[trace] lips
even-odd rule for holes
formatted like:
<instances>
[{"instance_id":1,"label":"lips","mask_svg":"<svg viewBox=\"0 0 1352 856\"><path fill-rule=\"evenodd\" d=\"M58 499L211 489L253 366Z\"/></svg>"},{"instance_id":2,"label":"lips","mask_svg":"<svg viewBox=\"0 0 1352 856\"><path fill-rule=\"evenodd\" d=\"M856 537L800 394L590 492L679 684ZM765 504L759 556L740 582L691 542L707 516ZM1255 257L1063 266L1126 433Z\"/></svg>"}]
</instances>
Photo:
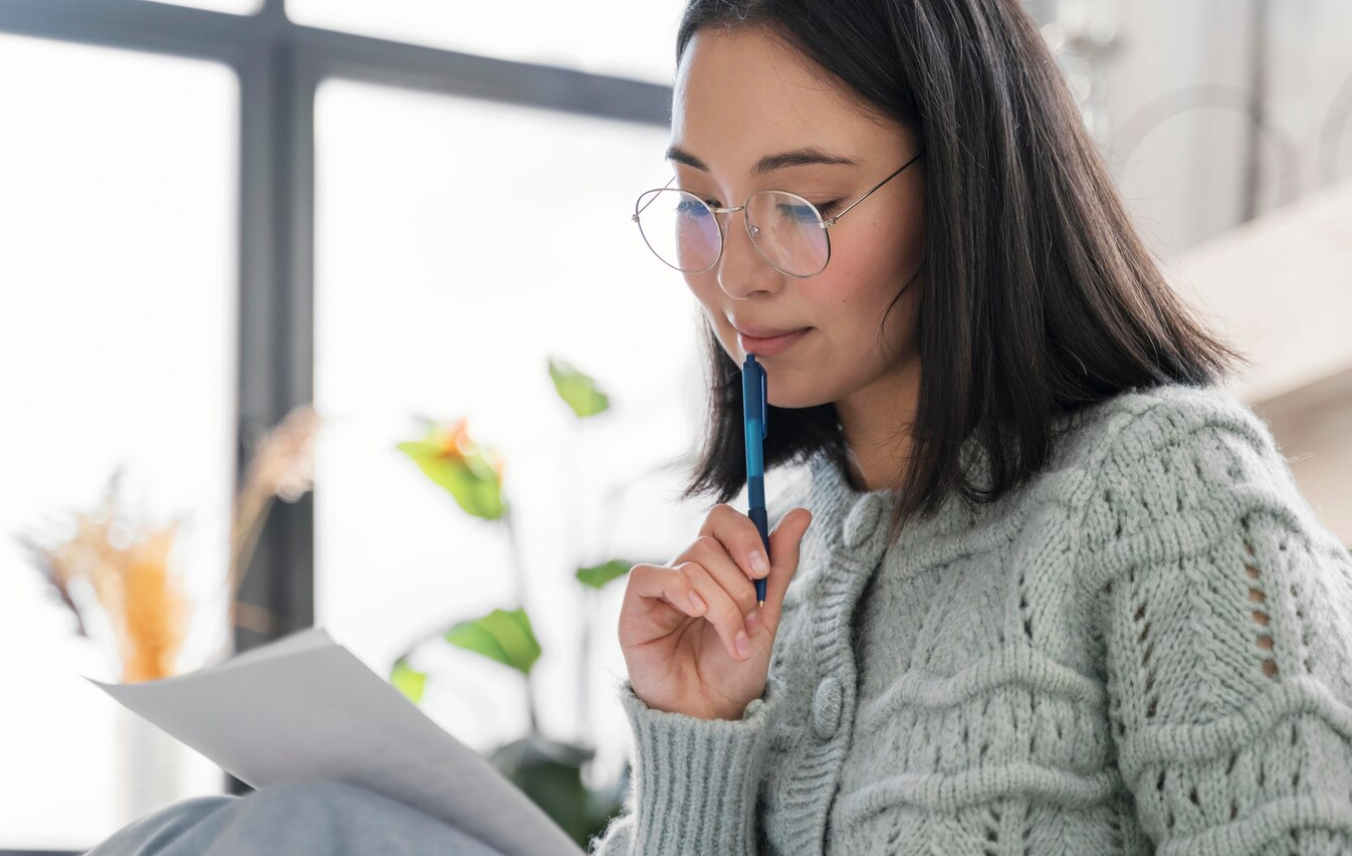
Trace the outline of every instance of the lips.
<instances>
[{"instance_id":1,"label":"lips","mask_svg":"<svg viewBox=\"0 0 1352 856\"><path fill-rule=\"evenodd\" d=\"M769 358L781 353L806 337L811 328L802 328L796 331L774 337L760 338L751 337L743 333L739 333L739 344L742 350L749 355L753 354L758 357Z\"/></svg>"},{"instance_id":2,"label":"lips","mask_svg":"<svg viewBox=\"0 0 1352 856\"><path fill-rule=\"evenodd\" d=\"M770 339L798 332L807 329L806 327L788 328L780 328L760 327L748 325L738 322L732 322L735 329L744 336L755 339Z\"/></svg>"}]
</instances>

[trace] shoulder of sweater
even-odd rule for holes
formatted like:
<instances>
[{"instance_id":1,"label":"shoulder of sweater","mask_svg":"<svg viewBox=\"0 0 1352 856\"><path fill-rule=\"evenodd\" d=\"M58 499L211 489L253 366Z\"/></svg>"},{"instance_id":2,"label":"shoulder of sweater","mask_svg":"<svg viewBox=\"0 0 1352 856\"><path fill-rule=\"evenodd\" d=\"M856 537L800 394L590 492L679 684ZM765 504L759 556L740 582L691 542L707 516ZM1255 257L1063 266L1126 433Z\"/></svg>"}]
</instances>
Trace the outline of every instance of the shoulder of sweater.
<instances>
[{"instance_id":1,"label":"shoulder of sweater","mask_svg":"<svg viewBox=\"0 0 1352 856\"><path fill-rule=\"evenodd\" d=\"M1257 453L1270 461L1282 457L1267 423L1225 387L1171 383L1150 388L1125 391L1088 407L1074 417L1078 426L1068 450L1071 466L1078 464L1100 474L1110 471L1128 477L1145 466L1152 456L1165 449L1204 445L1217 434L1229 434L1240 438Z\"/></svg>"},{"instance_id":2,"label":"shoulder of sweater","mask_svg":"<svg viewBox=\"0 0 1352 856\"><path fill-rule=\"evenodd\" d=\"M1323 525L1303 494L1267 423L1225 388L1170 385L1149 390L1128 392L1097 405L1079 438L1072 468L1080 470L1077 528L1080 545L1105 573L1115 555L1124 562L1147 548L1165 559L1197 540L1221 542L1246 530L1252 515L1260 514L1316 551L1342 562L1347 554L1335 535Z\"/></svg>"}]
</instances>

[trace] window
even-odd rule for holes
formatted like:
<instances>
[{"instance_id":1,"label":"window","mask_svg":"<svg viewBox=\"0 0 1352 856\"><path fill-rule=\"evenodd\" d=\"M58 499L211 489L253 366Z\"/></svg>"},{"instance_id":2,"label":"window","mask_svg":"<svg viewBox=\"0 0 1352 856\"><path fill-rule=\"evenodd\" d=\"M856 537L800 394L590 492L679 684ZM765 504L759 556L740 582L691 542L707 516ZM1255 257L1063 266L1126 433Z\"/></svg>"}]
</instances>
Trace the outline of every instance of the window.
<instances>
[{"instance_id":1,"label":"window","mask_svg":"<svg viewBox=\"0 0 1352 856\"><path fill-rule=\"evenodd\" d=\"M393 447L422 433L417 418L467 418L475 441L496 447L506 459L504 479L530 584L524 602L545 653L535 668L548 698L577 698L578 630L584 613L576 562L624 557L652 561L673 552L697 530L699 520L673 504L674 482L638 476L690 448L702 413L697 306L679 274L654 261L629 217L639 191L666 183L666 129L336 80L321 84L316 101L316 405L326 424L316 463L316 620L381 674L412 640L461 619L515 606L511 557L501 525L472 518ZM422 708L448 730L479 751L520 736L526 726L522 684L506 667L445 644L421 649L433 676ZM593 626L596 661L588 724L571 703L544 706L540 726L554 737L585 732L615 764L627 747L623 714L613 702L610 679L624 672L613 630L624 583L605 589ZM580 422L555 394L547 369L547 357L558 356L595 376L611 397L611 412ZM628 502L607 509L599 502L610 486L634 484Z\"/></svg>"},{"instance_id":2,"label":"window","mask_svg":"<svg viewBox=\"0 0 1352 856\"><path fill-rule=\"evenodd\" d=\"M219 614L223 605L210 599L223 581L234 430L238 87L233 72L219 64L0 34L0 170L0 397L7 409L0 441L0 652L0 679L6 694L0 747L6 771L0 782L0 847L89 847L126 821L120 801L145 770L135 765L119 770L116 759L117 705L78 675L117 680L117 670L105 649L76 638L69 613L56 603L12 535L47 532L70 511L95 509L115 465L127 463L125 499L159 521L184 512L181 563L202 616ZM189 664L220 643L221 623L197 622L183 658ZM221 791L221 773L197 757L184 783L184 794Z\"/></svg>"},{"instance_id":3,"label":"window","mask_svg":"<svg viewBox=\"0 0 1352 856\"><path fill-rule=\"evenodd\" d=\"M663 556L696 525L673 506L674 483L649 477L656 463L674 463L698 428L702 384L692 351L698 317L680 276L653 263L629 218L636 194L671 177L663 159L669 86L629 78L595 77L579 88L576 68L623 67L627 42L601 40L558 67L510 62L515 56L436 56L433 48L365 45L325 28L299 26L278 13L283 0L113 4L74 0L59 9L0 0L0 115L14 132L0 140L0 393L19 415L2 429L0 535L58 535L54 523L96 508L118 463L128 465L122 498L156 524L187 515L177 555L198 608L180 666L189 670L217 651L237 451L312 395L330 429L320 437L316 495L272 512L246 585L251 604L277 615L282 632L317 620L378 671L421 631L504 604L505 540L467 517L392 447L418 430L417 415L474 417L476 436L507 453L531 590L525 598L547 653L534 675L551 698L573 693L578 680L576 564L594 559ZM222 790L223 774L198 755L177 790L151 789L130 761L120 708L80 677L119 678L110 654L84 641L13 537L0 544L0 679L34 700L6 711L0 741L11 774L0 788L0 848L87 848L127 822L133 805ZM431 645L424 656L446 659L450 682L433 681L424 708L480 750L520 735L521 687L513 675L465 651ZM624 667L612 634L594 631L617 613L621 586L587 602L594 619L592 710L548 709L541 724L553 738L624 736L609 686ZM615 402L608 417L580 425L554 393L545 360L556 355L595 375ZM626 503L597 509L590 502L619 483ZM618 776L625 745L600 746ZM284 49L289 62L256 62L261 49ZM242 629L235 640L246 648L267 638ZM214 12L263 13L247 24Z\"/></svg>"},{"instance_id":4,"label":"window","mask_svg":"<svg viewBox=\"0 0 1352 856\"><path fill-rule=\"evenodd\" d=\"M614 0L571 4L534 0L523 3L448 3L443 0L384 0L378 4L361 0L286 0L287 15L297 23L500 58L556 66L670 84L675 74L675 33L684 4L673 0L641 2Z\"/></svg>"}]
</instances>

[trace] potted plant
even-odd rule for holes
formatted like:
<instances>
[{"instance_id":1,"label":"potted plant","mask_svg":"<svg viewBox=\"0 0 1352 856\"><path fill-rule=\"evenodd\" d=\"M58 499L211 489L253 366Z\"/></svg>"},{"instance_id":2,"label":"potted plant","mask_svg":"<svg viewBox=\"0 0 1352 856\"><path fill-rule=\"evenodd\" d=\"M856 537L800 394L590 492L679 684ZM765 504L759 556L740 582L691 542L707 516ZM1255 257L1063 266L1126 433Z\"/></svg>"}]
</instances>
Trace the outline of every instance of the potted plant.
<instances>
[{"instance_id":1,"label":"potted plant","mask_svg":"<svg viewBox=\"0 0 1352 856\"><path fill-rule=\"evenodd\" d=\"M553 740L540 730L531 672L542 651L520 597L526 589L526 575L517 546L517 533L503 477L504 461L493 449L477 442L470 434L467 417L441 423L427 420L424 436L396 446L435 483L446 490L464 513L499 526L505 540L518 601L480 616L459 617L434 634L418 641L394 661L388 679L415 703L421 701L429 675L412 667L410 656L424 644L443 642L486 656L521 676L529 718L528 734L492 750L488 758L583 847L622 809L630 778L627 765L616 785L599 793L585 786L582 771L595 755L594 745ZM578 690L583 712L589 693L593 617L598 592L642 560L614 557L595 563L575 562L574 576L584 591L586 605L579 638L583 666ZM593 379L563 360L550 357L547 365L555 390L573 418L584 422L608 412L609 399Z\"/></svg>"}]
</instances>

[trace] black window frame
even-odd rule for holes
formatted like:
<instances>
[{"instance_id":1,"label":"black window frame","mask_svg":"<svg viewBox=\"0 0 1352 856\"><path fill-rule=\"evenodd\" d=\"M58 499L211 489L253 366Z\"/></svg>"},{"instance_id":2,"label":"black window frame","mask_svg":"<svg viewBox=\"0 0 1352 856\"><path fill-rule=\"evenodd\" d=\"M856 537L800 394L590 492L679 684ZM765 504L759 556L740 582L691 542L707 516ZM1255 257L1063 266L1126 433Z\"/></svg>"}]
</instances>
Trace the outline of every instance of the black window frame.
<instances>
[{"instance_id":1,"label":"black window frame","mask_svg":"<svg viewBox=\"0 0 1352 856\"><path fill-rule=\"evenodd\" d=\"M241 15L140 0L0 0L0 33L220 62L231 68L239 80L238 291L238 371L234 484L237 491L252 452L262 434L297 406L313 400L314 352L314 102L319 84L328 79L342 79L668 128L673 88L646 81L447 50L296 24L286 17L283 0L264 0L256 14ZM234 649L242 652L314 623L314 496L312 492L293 504L275 503L259 540L239 597L279 619L269 634L241 628L234 632ZM247 789L231 777L226 789L237 794ZM11 856L35 851L0 851Z\"/></svg>"}]
</instances>

